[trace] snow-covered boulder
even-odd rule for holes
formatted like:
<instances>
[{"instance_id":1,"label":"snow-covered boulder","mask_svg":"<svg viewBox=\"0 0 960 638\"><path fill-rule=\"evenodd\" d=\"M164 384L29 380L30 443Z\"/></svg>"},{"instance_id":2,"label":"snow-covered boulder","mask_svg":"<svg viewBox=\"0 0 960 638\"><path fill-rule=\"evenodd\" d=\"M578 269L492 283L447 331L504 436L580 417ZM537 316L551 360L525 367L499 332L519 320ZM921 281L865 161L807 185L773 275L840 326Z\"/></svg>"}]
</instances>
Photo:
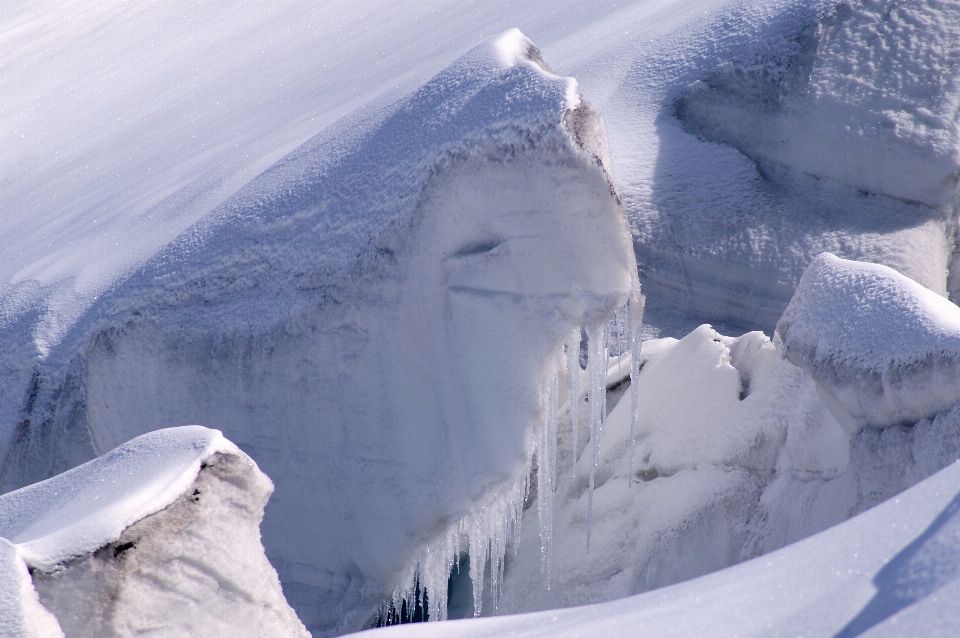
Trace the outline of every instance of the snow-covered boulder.
<instances>
[{"instance_id":1,"label":"snow-covered boulder","mask_svg":"<svg viewBox=\"0 0 960 638\"><path fill-rule=\"evenodd\" d=\"M218 432L194 425L148 433L64 474L0 496L0 550L3 570L2 631L18 626L6 608L20 604L25 630L3 635L88 637L131 636L147 631L162 636L206 635L217 636L304 636L308 634L284 598L277 575L265 556L258 528L273 485L252 460Z\"/></svg>"},{"instance_id":2,"label":"snow-covered boulder","mask_svg":"<svg viewBox=\"0 0 960 638\"><path fill-rule=\"evenodd\" d=\"M291 603L307 626L318 633L362 627L382 601L409 586L422 553L448 537L472 511L500 511L497 499L521 500L542 405L541 392L566 339L578 326L598 327L637 290L637 272L624 213L610 179L603 120L578 94L576 81L548 73L533 44L515 29L474 49L412 94L389 106L352 116L301 147L255 180L95 305L47 358L22 405L4 479L21 481L85 445L95 453L171 423L201 423L218 428L250 454L277 484L263 523L264 543ZM436 570L420 569L436 613L442 613L447 577L443 551ZM71 435L80 443L63 448Z\"/></svg>"},{"instance_id":3,"label":"snow-covered boulder","mask_svg":"<svg viewBox=\"0 0 960 638\"><path fill-rule=\"evenodd\" d=\"M885 266L846 260L825 253L816 258L802 277L795 294L775 330L786 358L812 375L826 405L849 433L865 425L881 427L902 423L912 423L947 410L960 399L960 307Z\"/></svg>"}]
</instances>

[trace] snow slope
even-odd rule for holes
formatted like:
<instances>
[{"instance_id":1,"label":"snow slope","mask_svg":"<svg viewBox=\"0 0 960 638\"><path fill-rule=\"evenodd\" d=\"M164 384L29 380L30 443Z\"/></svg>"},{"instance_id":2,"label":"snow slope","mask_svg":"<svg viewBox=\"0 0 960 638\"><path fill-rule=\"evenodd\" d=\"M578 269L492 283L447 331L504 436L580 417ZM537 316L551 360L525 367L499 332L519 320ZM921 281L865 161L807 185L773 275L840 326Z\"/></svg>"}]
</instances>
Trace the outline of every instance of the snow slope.
<instances>
[{"instance_id":1,"label":"snow slope","mask_svg":"<svg viewBox=\"0 0 960 638\"><path fill-rule=\"evenodd\" d=\"M720 635L757 636L948 636L960 630L960 611L957 600L960 551L957 532L960 520L960 464L954 463L913 488L852 519L819 534L752 561L668 588L608 603L507 617L456 621L441 625L407 625L374 631L368 635L424 637L539 636L684 636Z\"/></svg>"},{"instance_id":2,"label":"snow slope","mask_svg":"<svg viewBox=\"0 0 960 638\"><path fill-rule=\"evenodd\" d=\"M135 439L90 462L51 479L0 496L0 543L4 551L4 570L21 577L5 579L3 587L20 590L4 600L5 607L21 603L23 633L16 632L16 617L3 627L14 635L58 635L61 627L66 636L127 636L148 629L161 635L205 634L226 636L253 635L301 636L307 633L285 601L275 572L267 561L260 543L259 525L272 485L251 460L218 432L194 425L155 431Z\"/></svg>"},{"instance_id":3,"label":"snow slope","mask_svg":"<svg viewBox=\"0 0 960 638\"><path fill-rule=\"evenodd\" d=\"M446 480L385 468L396 458L435 460L457 442L380 428L372 438L397 457L378 456L346 426L335 441L311 434L314 413L340 423L378 423L397 412L436 422L469 406L492 423L524 406L527 426L541 420L541 382L551 377L555 350L588 307L549 302L518 314L531 341L487 330L510 312L483 314L466 301L451 315L466 332L438 339L437 324L394 321L438 308L435 290L452 284L460 298L569 295L568 280L527 261L540 253L566 255L556 244L526 244L529 227L591 254L596 228L564 227L551 236L533 216L504 235L442 215L448 198L519 197L518 210L539 212L546 163L558 209L605 203L611 179L627 216L648 305L647 335L682 336L700 323L771 331L809 262L822 252L888 265L939 294L955 288L946 276L954 245L956 151L956 10L950 3L869 2L852 6L796 1L561 2L509 5L364 1L336 7L295 2L230 8L216 3L7 2L0 9L0 242L0 426L3 490L51 476L152 427L200 421L223 428L272 473L279 487L263 528L268 547L280 546L270 513L274 507L300 513L298 495L286 500L284 484L305 479L292 468L318 450L336 460L317 499L332 498L357 475L392 484L402 498L431 502L418 488ZM736 526L755 514L769 522L741 551L740 538L669 573L641 578L644 588L701 573L838 522L875 497L914 481L950 455L951 411L913 428L841 438L809 386L797 381L797 413L768 398L775 423L748 416L711 446L711 418L687 414L682 424L697 446L657 447L641 471L659 486L711 467L723 481L696 474L686 512L662 522L679 531L705 502L727 507L711 486L762 498L758 510L731 519ZM531 153L502 170L468 163L423 181L434 145L393 173L388 131L416 137L438 121L399 112L401 98L476 43L516 24L535 39L558 74L578 76L580 90L605 117L610 150L605 150L595 111L571 124L561 114L579 100L562 81L516 94L528 106L543 97L549 126L574 132L593 157L585 191L583 159L561 134L560 155ZM415 530L411 547L442 536L477 505L515 500L532 441L506 441L496 428L463 444L460 484L441 487L460 493L434 519L445 529ZM310 626L336 627L344 610L318 602L325 586L361 620L368 601L353 608L365 581L343 556L329 572L317 567L298 538L271 555ZM681 348L697 366L696 386L717 405L734 406L734 373L716 362L742 348L762 370L772 345L755 336L718 348L703 330ZM416 267L397 275L392 265L406 256L401 212L425 182L420 212L443 222L412 226L408 237L462 239L435 249L462 253L417 287ZM440 82L421 104L452 108L447 131L455 149L476 122L456 118L457 88ZM388 548L376 561L382 586L370 599L409 576L410 555L385 568ZM623 299L623 282L584 277L611 294L593 307L595 321ZM620 450L618 477L632 474L622 417L610 418ZM463 370L438 364L448 344L478 375L457 387ZM343 213L324 228L307 203L320 192L323 205ZM381 235L348 215L368 204L376 209ZM541 364L503 376L500 353ZM290 423L305 434L282 441L266 423ZM260 232L263 210L295 212ZM539 126L522 107L508 114L529 132ZM353 201L377 186L401 197ZM601 596L631 594L632 582L612 584ZM353 168L364 179L323 190ZM474 454L483 436L500 464ZM393 316L369 310L401 300L406 305ZM643 430L651 443L664 432L649 418ZM383 384L372 380L391 367L405 372ZM485 400L516 384L501 406ZM311 314L315 307L334 308L322 323ZM761 444L752 457L744 438L754 434ZM618 246L604 268L625 263ZM297 529L313 529L317 520L304 514ZM375 342L370 333L406 337ZM322 255L311 234L324 233ZM375 362L363 352L388 352ZM390 495L381 505L401 509Z\"/></svg>"}]
</instances>

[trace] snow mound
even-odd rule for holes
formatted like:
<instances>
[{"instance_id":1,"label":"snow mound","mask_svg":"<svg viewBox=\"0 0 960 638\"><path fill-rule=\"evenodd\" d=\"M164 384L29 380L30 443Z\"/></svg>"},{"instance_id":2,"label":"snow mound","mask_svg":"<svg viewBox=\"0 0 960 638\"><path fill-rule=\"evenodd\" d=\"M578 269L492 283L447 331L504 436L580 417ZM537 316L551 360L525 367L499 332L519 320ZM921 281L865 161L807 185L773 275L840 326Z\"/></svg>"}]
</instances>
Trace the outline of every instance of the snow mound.
<instances>
[{"instance_id":1,"label":"snow mound","mask_svg":"<svg viewBox=\"0 0 960 638\"><path fill-rule=\"evenodd\" d=\"M678 103L678 117L706 138L730 144L752 158L776 162L807 174L833 179L861 190L936 207L948 207L956 202L960 162L960 10L954 2L940 1L920 4L898 0L879 0L862 3L838 3L815 24L799 31L794 40L782 36L753 58L724 64L708 79L697 83Z\"/></svg>"},{"instance_id":2,"label":"snow mound","mask_svg":"<svg viewBox=\"0 0 960 638\"><path fill-rule=\"evenodd\" d=\"M471 638L508 635L564 637L585 636L635 636L641 627L644 635L681 638L708 635L754 635L855 636L938 636L955 635L960 629L960 463L954 463L906 492L836 527L752 561L668 588L602 604L507 617L460 621L441 626L407 625L378 631L375 636L423 638L437 636Z\"/></svg>"},{"instance_id":3,"label":"snow mound","mask_svg":"<svg viewBox=\"0 0 960 638\"><path fill-rule=\"evenodd\" d=\"M449 569L464 525L475 531L471 547L490 547L487 536L504 537L521 504L543 411L543 394L565 340L582 325L595 332L639 290L625 213L611 183L603 118L579 96L575 80L549 74L532 42L514 29L472 50L404 100L347 118L278 162L98 301L39 366L9 355L25 398L6 426L14 433L2 476L6 484L24 484L86 450L99 452L171 423L203 423L220 429L254 458L277 484L263 523L264 543L293 606L310 629L319 634L359 629L385 600L411 595L415 577L429 588L432 617L443 617Z\"/></svg>"},{"instance_id":4,"label":"snow mound","mask_svg":"<svg viewBox=\"0 0 960 638\"><path fill-rule=\"evenodd\" d=\"M190 425L145 434L88 463L43 482L0 496L0 531L5 569L27 575L25 563L29 567L33 585L16 578L3 581L23 592L8 602L34 606L30 616L37 625L50 624L48 609L58 620L66 636L126 636L148 628L164 635L306 635L306 631L284 599L276 574L267 560L260 543L259 524L273 485L253 461L215 430Z\"/></svg>"},{"instance_id":5,"label":"snow mound","mask_svg":"<svg viewBox=\"0 0 960 638\"><path fill-rule=\"evenodd\" d=\"M850 261L825 253L816 258L802 277L795 294L776 328L785 358L812 374L825 403L848 432L866 425L881 427L932 417L960 400L960 308L886 266Z\"/></svg>"}]
</instances>

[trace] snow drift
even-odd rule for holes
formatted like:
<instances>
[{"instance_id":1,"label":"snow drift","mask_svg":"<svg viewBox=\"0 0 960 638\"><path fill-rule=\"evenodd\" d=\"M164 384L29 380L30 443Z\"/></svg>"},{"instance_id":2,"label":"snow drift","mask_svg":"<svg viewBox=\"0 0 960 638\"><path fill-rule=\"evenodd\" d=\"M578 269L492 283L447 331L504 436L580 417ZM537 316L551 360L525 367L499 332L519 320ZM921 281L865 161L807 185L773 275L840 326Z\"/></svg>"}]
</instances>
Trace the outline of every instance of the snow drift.
<instances>
[{"instance_id":1,"label":"snow drift","mask_svg":"<svg viewBox=\"0 0 960 638\"><path fill-rule=\"evenodd\" d=\"M48 357L29 386L5 470L6 483L24 483L56 461L67 462L80 446L62 447L73 436L94 453L170 423L201 422L222 430L262 466L277 484L263 524L264 543L290 601L310 630L325 632L360 628L383 600L412 591L416 567L431 596L432 613L443 615L451 549L445 544L473 511L491 512L477 529L502 530L521 501L542 411L542 391L573 328L600 326L639 289L625 216L610 180L603 119L577 93L575 81L548 73L530 41L514 30L473 50L410 96L371 114L351 117L298 149L254 181L97 303Z\"/></svg>"},{"instance_id":2,"label":"snow drift","mask_svg":"<svg viewBox=\"0 0 960 638\"><path fill-rule=\"evenodd\" d=\"M960 308L886 266L845 260L823 253L810 265L776 328L786 358L807 371L815 379L822 397L839 422L851 432L865 425L881 427L932 417L960 400Z\"/></svg>"},{"instance_id":3,"label":"snow drift","mask_svg":"<svg viewBox=\"0 0 960 638\"><path fill-rule=\"evenodd\" d=\"M960 9L952 2L909 3L896 0L876 0L862 3L837 3L818 22L798 31L792 40L785 37L752 60L722 65L709 79L696 83L677 105L678 117L706 138L730 144L752 158L775 162L809 175L829 178L861 190L936 208L955 207L960 176L960 136L958 132L960 105Z\"/></svg>"},{"instance_id":4,"label":"snow drift","mask_svg":"<svg viewBox=\"0 0 960 638\"><path fill-rule=\"evenodd\" d=\"M960 13L952 2L916 3L889 0L854 3L788 1L738 4L665 47L637 66L615 100L626 110L628 99L641 104L651 84L662 85L649 134L657 136L656 156L644 162L630 157L636 175L620 176L647 293L651 320L676 325L671 313L702 321L771 332L807 265L821 252L831 252L845 258L886 264L939 294L956 294L956 269L951 264L955 244L960 166L958 111L960 104ZM612 116L619 110L605 101L616 152L627 127ZM620 172L626 162L615 152Z\"/></svg>"},{"instance_id":5,"label":"snow drift","mask_svg":"<svg viewBox=\"0 0 960 638\"><path fill-rule=\"evenodd\" d=\"M23 620L4 624L5 635L128 636L147 630L163 635L275 636L302 636L308 634L283 597L278 579L260 544L259 525L273 485L250 458L216 432L195 425L147 433L90 462L51 479L0 496L0 536L6 572L4 606L21 605Z\"/></svg>"}]
</instances>

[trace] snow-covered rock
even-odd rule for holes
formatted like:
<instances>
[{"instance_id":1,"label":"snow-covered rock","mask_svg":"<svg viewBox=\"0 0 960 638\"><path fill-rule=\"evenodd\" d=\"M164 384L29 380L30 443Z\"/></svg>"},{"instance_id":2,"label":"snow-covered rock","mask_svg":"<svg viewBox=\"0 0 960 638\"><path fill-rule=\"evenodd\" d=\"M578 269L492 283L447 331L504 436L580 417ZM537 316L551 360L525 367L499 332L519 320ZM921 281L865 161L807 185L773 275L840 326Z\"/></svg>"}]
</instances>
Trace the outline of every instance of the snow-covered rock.
<instances>
[{"instance_id":1,"label":"snow-covered rock","mask_svg":"<svg viewBox=\"0 0 960 638\"><path fill-rule=\"evenodd\" d=\"M849 432L865 425L881 427L932 417L960 401L960 309L954 304L886 266L845 260L825 253L811 263L776 328L785 358L807 371L815 379L826 406Z\"/></svg>"},{"instance_id":2,"label":"snow-covered rock","mask_svg":"<svg viewBox=\"0 0 960 638\"><path fill-rule=\"evenodd\" d=\"M441 544L473 510L498 511L497 498L522 501L536 427L542 422L541 390L574 326L599 326L639 288L628 228L611 180L602 118L578 93L574 80L549 74L533 44L515 29L476 48L409 96L391 105L347 119L298 149L252 182L97 303L46 358L8 455L5 480L16 482L81 448L60 449L72 432L98 453L165 424L199 422L219 428L255 459L277 484L263 523L264 543L292 604L312 631L342 631L363 626L381 602L411 585L424 549ZM436 551L438 568L420 570L431 591L445 590L449 569ZM446 602L435 594L436 615Z\"/></svg>"},{"instance_id":3,"label":"snow-covered rock","mask_svg":"<svg viewBox=\"0 0 960 638\"><path fill-rule=\"evenodd\" d=\"M303 636L308 634L284 598L277 575L265 556L258 527L273 486L252 460L216 431L193 425L162 430L143 435L90 462L48 480L0 496L0 545L3 551L4 589L16 597L4 597L1 607L21 605L24 631L8 635L129 636L148 630L159 635L272 636ZM17 627L15 618L4 629Z\"/></svg>"}]
</instances>

